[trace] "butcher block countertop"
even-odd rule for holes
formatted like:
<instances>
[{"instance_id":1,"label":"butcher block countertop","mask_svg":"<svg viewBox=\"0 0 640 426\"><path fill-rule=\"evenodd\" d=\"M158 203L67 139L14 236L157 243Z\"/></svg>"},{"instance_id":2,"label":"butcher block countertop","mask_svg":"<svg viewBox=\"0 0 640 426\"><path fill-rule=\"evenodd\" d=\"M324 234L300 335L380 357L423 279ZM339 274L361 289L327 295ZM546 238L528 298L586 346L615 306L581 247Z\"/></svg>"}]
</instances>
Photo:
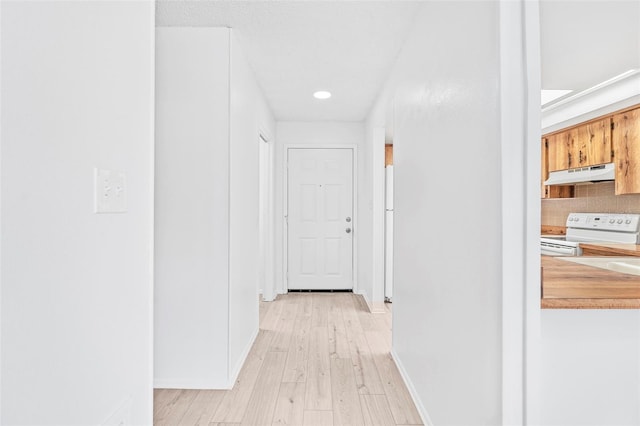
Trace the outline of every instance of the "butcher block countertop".
<instances>
[{"instance_id":1,"label":"butcher block countertop","mask_svg":"<svg viewBox=\"0 0 640 426\"><path fill-rule=\"evenodd\" d=\"M541 308L548 309L619 309L640 308L640 276L622 273L565 261L549 256L541 256L541 265L542 293Z\"/></svg>"},{"instance_id":2,"label":"butcher block countertop","mask_svg":"<svg viewBox=\"0 0 640 426\"><path fill-rule=\"evenodd\" d=\"M560 226L542 225L541 228L541 235L566 235L566 227L564 226Z\"/></svg>"},{"instance_id":3,"label":"butcher block countertop","mask_svg":"<svg viewBox=\"0 0 640 426\"><path fill-rule=\"evenodd\" d=\"M633 244L605 243L580 243L580 247L585 251L585 255L612 256L631 256L640 257L640 246Z\"/></svg>"}]
</instances>

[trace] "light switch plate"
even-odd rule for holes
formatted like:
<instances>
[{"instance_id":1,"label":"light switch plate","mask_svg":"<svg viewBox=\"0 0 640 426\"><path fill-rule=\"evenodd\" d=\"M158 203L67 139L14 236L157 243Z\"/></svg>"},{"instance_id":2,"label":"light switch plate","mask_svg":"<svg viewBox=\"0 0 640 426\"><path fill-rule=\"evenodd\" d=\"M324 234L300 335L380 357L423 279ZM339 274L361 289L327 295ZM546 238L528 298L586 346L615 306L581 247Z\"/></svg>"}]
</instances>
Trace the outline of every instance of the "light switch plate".
<instances>
[{"instance_id":1,"label":"light switch plate","mask_svg":"<svg viewBox=\"0 0 640 426\"><path fill-rule=\"evenodd\" d=\"M94 209L95 213L123 213L127 211L127 205L126 176L124 172L116 172L109 170L95 168L94 176L95 184L95 198Z\"/></svg>"}]
</instances>

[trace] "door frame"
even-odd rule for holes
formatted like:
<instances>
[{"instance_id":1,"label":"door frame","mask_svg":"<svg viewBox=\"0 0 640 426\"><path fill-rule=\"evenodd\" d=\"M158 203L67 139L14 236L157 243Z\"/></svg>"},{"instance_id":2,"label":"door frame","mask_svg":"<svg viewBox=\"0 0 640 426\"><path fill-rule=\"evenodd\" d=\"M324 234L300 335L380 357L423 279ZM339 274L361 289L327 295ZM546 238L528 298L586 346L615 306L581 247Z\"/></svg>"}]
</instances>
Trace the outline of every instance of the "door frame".
<instances>
[{"instance_id":1,"label":"door frame","mask_svg":"<svg viewBox=\"0 0 640 426\"><path fill-rule=\"evenodd\" d=\"M265 204L259 206L259 211L265 216L261 218L263 228L258 230L260 231L259 253L260 271L264 273L264 276L258 278L258 285L262 284L262 297L264 301L273 301L277 292L275 286L274 265L275 261L274 256L274 229L275 225L274 196L275 191L274 180L274 143L268 132L261 128L258 133L259 153L259 191L261 192L258 202L260 203L261 197Z\"/></svg>"},{"instance_id":2,"label":"door frame","mask_svg":"<svg viewBox=\"0 0 640 426\"><path fill-rule=\"evenodd\" d=\"M355 238L352 239L352 282L353 293L359 294L357 268L359 231L359 223L357 203L358 171L358 148L357 144L285 144L283 151L284 155L283 164L283 214L282 218L283 228L283 252L282 256L283 262L283 285L282 294L288 293L288 188L288 154L290 149L352 149L352 195L353 217L353 223L358 225L353 227L353 231Z\"/></svg>"}]
</instances>

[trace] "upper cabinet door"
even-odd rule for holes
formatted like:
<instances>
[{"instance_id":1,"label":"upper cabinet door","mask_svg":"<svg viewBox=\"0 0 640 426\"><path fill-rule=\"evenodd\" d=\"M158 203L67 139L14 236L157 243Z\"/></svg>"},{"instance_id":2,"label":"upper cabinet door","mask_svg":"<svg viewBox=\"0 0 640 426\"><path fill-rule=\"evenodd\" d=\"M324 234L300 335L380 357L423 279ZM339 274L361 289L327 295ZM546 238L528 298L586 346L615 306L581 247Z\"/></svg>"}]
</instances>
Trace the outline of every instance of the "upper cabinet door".
<instances>
[{"instance_id":1,"label":"upper cabinet door","mask_svg":"<svg viewBox=\"0 0 640 426\"><path fill-rule=\"evenodd\" d=\"M611 130L610 119L606 118L580 126L572 131L575 135L573 157L577 161L575 167L581 167L602 164L611 162Z\"/></svg>"},{"instance_id":2,"label":"upper cabinet door","mask_svg":"<svg viewBox=\"0 0 640 426\"><path fill-rule=\"evenodd\" d=\"M615 194L621 194L640 193L640 109L635 109L620 114L614 115L612 119L613 126L612 133L612 141L615 165Z\"/></svg>"},{"instance_id":3,"label":"upper cabinet door","mask_svg":"<svg viewBox=\"0 0 640 426\"><path fill-rule=\"evenodd\" d=\"M564 139L568 149L568 158L567 160L568 168L574 168L586 165L586 155L587 149L586 138L581 138L581 136L578 128L574 128L558 134L558 137Z\"/></svg>"},{"instance_id":4,"label":"upper cabinet door","mask_svg":"<svg viewBox=\"0 0 640 426\"><path fill-rule=\"evenodd\" d=\"M608 118L575 127L562 133L568 142L569 150L568 162L569 168L583 167L611 162L611 156L610 121Z\"/></svg>"},{"instance_id":5,"label":"upper cabinet door","mask_svg":"<svg viewBox=\"0 0 640 426\"><path fill-rule=\"evenodd\" d=\"M548 151L549 171L563 170L607 163L611 162L611 130L610 119L606 118L566 130L547 137L548 139Z\"/></svg>"},{"instance_id":6,"label":"upper cabinet door","mask_svg":"<svg viewBox=\"0 0 640 426\"><path fill-rule=\"evenodd\" d=\"M565 170L569 168L569 139L567 133L563 132L552 135L546 137L548 146L548 171L550 172L560 170Z\"/></svg>"},{"instance_id":7,"label":"upper cabinet door","mask_svg":"<svg viewBox=\"0 0 640 426\"><path fill-rule=\"evenodd\" d=\"M549 141L550 137L543 137L541 145L541 198L569 198L574 196L574 186L570 185L555 186L547 186L543 183L548 179L549 172L548 170L549 158Z\"/></svg>"}]
</instances>

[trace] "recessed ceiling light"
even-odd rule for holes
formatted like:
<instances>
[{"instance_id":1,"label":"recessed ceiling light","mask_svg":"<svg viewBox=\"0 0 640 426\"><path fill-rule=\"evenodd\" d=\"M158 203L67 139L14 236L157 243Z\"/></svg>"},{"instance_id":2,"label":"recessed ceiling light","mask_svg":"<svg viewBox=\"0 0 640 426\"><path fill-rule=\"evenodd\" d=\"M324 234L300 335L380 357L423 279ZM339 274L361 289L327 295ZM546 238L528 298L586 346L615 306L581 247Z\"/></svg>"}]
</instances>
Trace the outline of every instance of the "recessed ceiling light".
<instances>
[{"instance_id":1,"label":"recessed ceiling light","mask_svg":"<svg viewBox=\"0 0 640 426\"><path fill-rule=\"evenodd\" d=\"M313 95L315 98L320 99L327 99L331 97L331 93L327 91L316 91Z\"/></svg>"}]
</instances>

